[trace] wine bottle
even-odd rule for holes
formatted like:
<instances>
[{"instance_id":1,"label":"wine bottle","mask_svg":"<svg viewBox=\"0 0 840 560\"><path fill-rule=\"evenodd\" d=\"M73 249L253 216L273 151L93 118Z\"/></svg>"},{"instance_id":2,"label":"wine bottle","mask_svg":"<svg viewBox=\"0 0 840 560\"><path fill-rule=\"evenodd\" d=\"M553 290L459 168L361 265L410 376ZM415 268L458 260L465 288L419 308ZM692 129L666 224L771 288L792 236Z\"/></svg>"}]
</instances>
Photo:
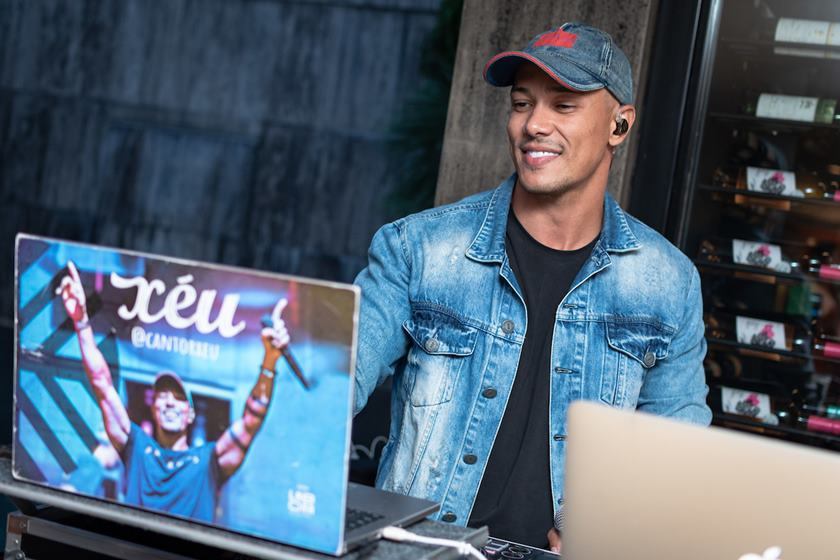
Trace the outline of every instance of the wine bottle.
<instances>
[{"instance_id":1,"label":"wine bottle","mask_svg":"<svg viewBox=\"0 0 840 560\"><path fill-rule=\"evenodd\" d=\"M712 183L716 186L780 195L795 196L803 196L797 189L797 182L795 173L787 171L750 166L742 167L720 167L715 170Z\"/></svg>"},{"instance_id":2,"label":"wine bottle","mask_svg":"<svg viewBox=\"0 0 840 560\"><path fill-rule=\"evenodd\" d=\"M799 180L798 188L806 198L817 199L831 198L828 194L828 187L825 179L821 177L813 170L808 172L801 172L796 176Z\"/></svg>"},{"instance_id":3,"label":"wine bottle","mask_svg":"<svg viewBox=\"0 0 840 560\"><path fill-rule=\"evenodd\" d=\"M775 169L751 166L736 166L729 165L718 167L713 171L712 184L718 187L794 197L803 197L813 199L822 199L840 202L840 180L820 175L815 171L801 170L794 172Z\"/></svg>"},{"instance_id":4,"label":"wine bottle","mask_svg":"<svg viewBox=\"0 0 840 560\"><path fill-rule=\"evenodd\" d=\"M805 411L787 410L781 410L775 413L781 423L793 427L810 431L830 434L840 436L840 419L834 419L814 414L809 414Z\"/></svg>"},{"instance_id":5,"label":"wine bottle","mask_svg":"<svg viewBox=\"0 0 840 560\"><path fill-rule=\"evenodd\" d=\"M739 357L731 353L717 353L709 352L704 360L704 366L705 370L710 377L718 379L732 379L739 378L743 371L743 365Z\"/></svg>"},{"instance_id":6,"label":"wine bottle","mask_svg":"<svg viewBox=\"0 0 840 560\"><path fill-rule=\"evenodd\" d=\"M809 431L840 435L840 419L814 414L798 397L796 389L791 394L785 397L780 395L758 391L732 388L723 385L718 386L720 402L712 402L713 406L725 413L747 417L771 425L784 425Z\"/></svg>"},{"instance_id":7,"label":"wine bottle","mask_svg":"<svg viewBox=\"0 0 840 560\"><path fill-rule=\"evenodd\" d=\"M813 344L813 350L814 354L827 358L836 359L840 359L840 342L824 337L815 337Z\"/></svg>"},{"instance_id":8,"label":"wine bottle","mask_svg":"<svg viewBox=\"0 0 840 560\"><path fill-rule=\"evenodd\" d=\"M761 93L757 99L750 99L743 107L743 113L757 117L827 124L840 123L840 115L837 111L838 107L836 99L822 99L814 97L784 95L778 94Z\"/></svg>"},{"instance_id":9,"label":"wine bottle","mask_svg":"<svg viewBox=\"0 0 840 560\"><path fill-rule=\"evenodd\" d=\"M840 419L840 403L833 403L829 404L812 405L808 404L802 405L802 410L805 412L833 419Z\"/></svg>"},{"instance_id":10,"label":"wine bottle","mask_svg":"<svg viewBox=\"0 0 840 560\"><path fill-rule=\"evenodd\" d=\"M808 258L803 268L803 270L824 280L840 281L840 264L828 262L821 262L817 259L812 259Z\"/></svg>"},{"instance_id":11,"label":"wine bottle","mask_svg":"<svg viewBox=\"0 0 840 560\"><path fill-rule=\"evenodd\" d=\"M762 242L737 239L725 240L718 240L706 239L700 243L699 258L706 261L716 263L737 264L770 269L780 272L787 273L791 271L790 263L783 253L779 245Z\"/></svg>"},{"instance_id":12,"label":"wine bottle","mask_svg":"<svg viewBox=\"0 0 840 560\"><path fill-rule=\"evenodd\" d=\"M761 347L768 350L785 350L793 352L805 353L810 351L810 332L800 325L724 313L717 312L704 314L704 320L706 327L706 337L710 339L725 340L742 344Z\"/></svg>"},{"instance_id":13,"label":"wine bottle","mask_svg":"<svg viewBox=\"0 0 840 560\"><path fill-rule=\"evenodd\" d=\"M788 18L780 18L777 22L773 39L777 42L785 42L820 45L840 46L840 23L823 21Z\"/></svg>"},{"instance_id":14,"label":"wine bottle","mask_svg":"<svg viewBox=\"0 0 840 560\"><path fill-rule=\"evenodd\" d=\"M778 425L778 418L773 412L775 403L769 392L740 388L736 388L717 384L711 391L710 398L712 408L727 414L737 415L757 420L764 423L774 425Z\"/></svg>"}]
</instances>

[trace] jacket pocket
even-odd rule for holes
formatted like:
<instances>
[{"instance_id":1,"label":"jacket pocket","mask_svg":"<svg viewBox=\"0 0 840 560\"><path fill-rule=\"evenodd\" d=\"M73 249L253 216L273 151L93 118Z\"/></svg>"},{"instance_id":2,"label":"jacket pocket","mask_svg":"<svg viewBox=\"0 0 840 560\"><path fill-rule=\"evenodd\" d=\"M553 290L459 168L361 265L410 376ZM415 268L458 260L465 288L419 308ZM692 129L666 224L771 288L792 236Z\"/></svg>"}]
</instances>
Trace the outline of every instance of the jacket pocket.
<instances>
[{"instance_id":1,"label":"jacket pocket","mask_svg":"<svg viewBox=\"0 0 840 560\"><path fill-rule=\"evenodd\" d=\"M405 386L410 403L415 406L428 406L448 402L451 398L461 369L474 351L478 330L465 324L453 316L433 309L414 309L409 320L404 323L403 327L413 341L408 353L405 374Z\"/></svg>"},{"instance_id":2,"label":"jacket pocket","mask_svg":"<svg viewBox=\"0 0 840 560\"><path fill-rule=\"evenodd\" d=\"M658 361L666 358L672 334L670 330L653 320L606 321L606 332L608 348L601 379L600 400L611 405L627 407L635 407L646 371L654 367Z\"/></svg>"}]
</instances>

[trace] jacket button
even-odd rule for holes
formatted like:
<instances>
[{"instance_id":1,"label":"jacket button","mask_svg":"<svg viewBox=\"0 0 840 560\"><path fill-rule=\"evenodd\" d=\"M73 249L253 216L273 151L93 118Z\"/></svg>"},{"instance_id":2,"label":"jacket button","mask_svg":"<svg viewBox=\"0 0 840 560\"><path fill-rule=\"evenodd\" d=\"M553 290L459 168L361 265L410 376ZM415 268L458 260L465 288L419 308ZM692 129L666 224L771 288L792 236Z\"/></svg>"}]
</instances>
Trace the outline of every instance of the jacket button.
<instances>
[{"instance_id":1,"label":"jacket button","mask_svg":"<svg viewBox=\"0 0 840 560\"><path fill-rule=\"evenodd\" d=\"M649 351L644 355L643 362L645 366L649 368L653 366L656 362L656 357L654 353Z\"/></svg>"},{"instance_id":2,"label":"jacket button","mask_svg":"<svg viewBox=\"0 0 840 560\"><path fill-rule=\"evenodd\" d=\"M457 521L457 517L454 513L450 512L446 512L441 518L442 521L450 523Z\"/></svg>"},{"instance_id":3,"label":"jacket button","mask_svg":"<svg viewBox=\"0 0 840 560\"><path fill-rule=\"evenodd\" d=\"M504 333L509 334L513 332L515 328L513 321L509 320L505 320L502 324L502 329Z\"/></svg>"},{"instance_id":4,"label":"jacket button","mask_svg":"<svg viewBox=\"0 0 840 560\"><path fill-rule=\"evenodd\" d=\"M482 393L482 395L486 398L491 399L496 397L497 395L497 390L493 388L486 388Z\"/></svg>"},{"instance_id":5,"label":"jacket button","mask_svg":"<svg viewBox=\"0 0 840 560\"><path fill-rule=\"evenodd\" d=\"M463 459L465 463L471 465L476 463L477 461L477 456L473 454L467 454L463 456Z\"/></svg>"},{"instance_id":6,"label":"jacket button","mask_svg":"<svg viewBox=\"0 0 840 560\"><path fill-rule=\"evenodd\" d=\"M424 345L425 349L429 352L434 352L438 350L440 345L439 341L433 338L431 338L426 341Z\"/></svg>"},{"instance_id":7,"label":"jacket button","mask_svg":"<svg viewBox=\"0 0 840 560\"><path fill-rule=\"evenodd\" d=\"M554 441L562 441L566 439L566 436L558 434L555 434L553 437Z\"/></svg>"}]
</instances>

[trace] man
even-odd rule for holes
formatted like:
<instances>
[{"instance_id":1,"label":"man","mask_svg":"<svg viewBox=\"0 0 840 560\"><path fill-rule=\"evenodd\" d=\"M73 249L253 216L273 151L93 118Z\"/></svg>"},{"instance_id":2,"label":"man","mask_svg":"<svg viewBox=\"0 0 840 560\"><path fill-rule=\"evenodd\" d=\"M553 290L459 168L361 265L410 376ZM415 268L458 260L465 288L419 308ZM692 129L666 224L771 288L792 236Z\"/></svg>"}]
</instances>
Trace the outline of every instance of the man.
<instances>
[{"instance_id":1,"label":"man","mask_svg":"<svg viewBox=\"0 0 840 560\"><path fill-rule=\"evenodd\" d=\"M196 415L190 394L178 375L172 372L160 372L154 381L151 411L154 433L151 437L129 418L127 411L114 385L108 364L97 346L86 309L86 297L75 264L68 262L68 275L63 278L58 289L68 316L72 319L80 347L83 366L102 414L106 434L125 465L125 502L209 522L213 521L218 490L243 463L245 456L265 417L272 397L276 362L290 340L281 315L287 301L281 298L272 313L273 325L260 331L265 352L258 379L247 400L242 417L234 422L217 441L192 447L188 444L187 432Z\"/></svg>"},{"instance_id":2,"label":"man","mask_svg":"<svg viewBox=\"0 0 840 560\"><path fill-rule=\"evenodd\" d=\"M575 399L586 399L704 424L710 421L702 363L705 352L699 274L688 259L658 234L623 212L606 191L609 168L616 150L626 139L636 117L630 63L606 33L583 24L568 23L536 37L523 51L501 53L488 62L484 78L493 86L510 86L509 147L516 173L496 189L387 224L373 237L369 265L356 279L362 290L356 397L358 411L376 386L393 374L391 436L383 451L376 484L387 489L440 501L440 521L488 526L492 536L557 550L561 542L553 520L562 510L567 406Z\"/></svg>"}]
</instances>

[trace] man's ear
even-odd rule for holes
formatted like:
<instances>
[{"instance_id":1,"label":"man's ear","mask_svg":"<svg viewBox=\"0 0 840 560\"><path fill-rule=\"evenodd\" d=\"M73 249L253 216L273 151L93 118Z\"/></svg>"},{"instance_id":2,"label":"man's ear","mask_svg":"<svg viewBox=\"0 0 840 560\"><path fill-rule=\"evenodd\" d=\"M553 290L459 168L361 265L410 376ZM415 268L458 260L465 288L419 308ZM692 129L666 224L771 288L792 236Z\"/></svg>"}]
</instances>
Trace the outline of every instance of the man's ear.
<instances>
[{"instance_id":1,"label":"man's ear","mask_svg":"<svg viewBox=\"0 0 840 560\"><path fill-rule=\"evenodd\" d=\"M636 108L632 105L621 105L615 110L613 126L613 130L609 137L608 142L611 147L615 148L625 140L635 121L636 113Z\"/></svg>"}]
</instances>

